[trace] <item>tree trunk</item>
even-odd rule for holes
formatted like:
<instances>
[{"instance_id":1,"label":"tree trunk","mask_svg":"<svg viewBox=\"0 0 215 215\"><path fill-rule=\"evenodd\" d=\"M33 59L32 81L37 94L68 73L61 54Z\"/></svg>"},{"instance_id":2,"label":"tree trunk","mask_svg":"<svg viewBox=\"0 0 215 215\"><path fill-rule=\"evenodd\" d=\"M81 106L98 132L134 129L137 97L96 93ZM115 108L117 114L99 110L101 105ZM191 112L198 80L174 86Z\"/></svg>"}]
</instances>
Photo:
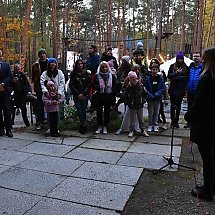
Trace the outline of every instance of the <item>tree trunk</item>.
<instances>
[{"instance_id":1,"label":"tree trunk","mask_svg":"<svg viewBox=\"0 0 215 215\"><path fill-rule=\"evenodd\" d=\"M121 25L120 12L120 8L121 2L122 1L118 0L118 18L117 29L118 27L117 31L118 29L117 35L118 33L117 39L118 37L117 41L118 39L118 61L120 61L121 57L121 33L120 29Z\"/></svg>"},{"instance_id":2,"label":"tree trunk","mask_svg":"<svg viewBox=\"0 0 215 215\"><path fill-rule=\"evenodd\" d=\"M100 4L99 0L96 0L96 15L97 19L98 33L99 48L99 52L101 52L101 26L100 13L99 15L100 9Z\"/></svg>"},{"instance_id":3,"label":"tree trunk","mask_svg":"<svg viewBox=\"0 0 215 215\"><path fill-rule=\"evenodd\" d=\"M43 24L44 19L43 16L44 18L43 11L43 0L41 0L40 11L41 15L40 16L40 22L41 28L40 26L41 34L41 38L42 48L46 47L44 45L44 22Z\"/></svg>"},{"instance_id":4,"label":"tree trunk","mask_svg":"<svg viewBox=\"0 0 215 215\"><path fill-rule=\"evenodd\" d=\"M56 0L52 0L52 40L53 56L55 58L57 58L57 31L56 18L57 20L56 11Z\"/></svg>"},{"instance_id":5,"label":"tree trunk","mask_svg":"<svg viewBox=\"0 0 215 215\"><path fill-rule=\"evenodd\" d=\"M151 19L150 21L150 0L147 0L147 39L146 52L146 56L148 59L147 60L150 58L149 53L149 37L150 23Z\"/></svg>"},{"instance_id":6,"label":"tree trunk","mask_svg":"<svg viewBox=\"0 0 215 215\"><path fill-rule=\"evenodd\" d=\"M185 17L185 8L186 0L183 0L183 8L182 15L181 34L180 49L183 53L185 50L184 51L185 45L185 24L184 26L185 19L184 21Z\"/></svg>"},{"instance_id":7,"label":"tree trunk","mask_svg":"<svg viewBox=\"0 0 215 215\"><path fill-rule=\"evenodd\" d=\"M203 18L203 14L204 2L203 0L199 0L199 13L198 28L197 42L197 46L196 51L201 52L202 48L202 28Z\"/></svg>"},{"instance_id":8,"label":"tree trunk","mask_svg":"<svg viewBox=\"0 0 215 215\"><path fill-rule=\"evenodd\" d=\"M125 54L126 50L126 28L125 21L126 23L125 18L125 0L122 0L122 14L123 12L122 16L122 20L123 32L123 56Z\"/></svg>"},{"instance_id":9,"label":"tree trunk","mask_svg":"<svg viewBox=\"0 0 215 215\"><path fill-rule=\"evenodd\" d=\"M215 16L215 6L214 4L214 8L213 8L210 21L208 34L207 37L205 48L207 48L209 44L209 41L211 33L212 26L213 20ZM214 33L214 38L215 36L215 31ZM215 25L214 28L215 30Z\"/></svg>"},{"instance_id":10,"label":"tree trunk","mask_svg":"<svg viewBox=\"0 0 215 215\"><path fill-rule=\"evenodd\" d=\"M170 50L171 54L171 58L175 57L174 56L174 50L173 52L174 48L174 43L175 35L174 37L175 27L174 23L175 19L175 13L174 15L175 9L174 11L175 7L175 3L173 3L172 10L172 18L171 27L173 35L172 34L171 41L171 52Z\"/></svg>"}]
</instances>

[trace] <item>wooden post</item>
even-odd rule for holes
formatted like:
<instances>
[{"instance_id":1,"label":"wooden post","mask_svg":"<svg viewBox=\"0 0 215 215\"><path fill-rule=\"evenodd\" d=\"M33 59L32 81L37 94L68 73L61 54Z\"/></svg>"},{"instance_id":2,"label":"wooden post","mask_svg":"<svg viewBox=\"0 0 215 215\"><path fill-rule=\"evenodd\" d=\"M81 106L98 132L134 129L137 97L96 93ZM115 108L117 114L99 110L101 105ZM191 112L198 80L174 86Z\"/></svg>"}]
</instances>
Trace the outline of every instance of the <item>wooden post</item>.
<instances>
[{"instance_id":1,"label":"wooden post","mask_svg":"<svg viewBox=\"0 0 215 215\"><path fill-rule=\"evenodd\" d=\"M185 40L185 28L184 24L185 12L185 8L186 0L183 0L183 5L182 20L181 34L180 49L183 53L184 52Z\"/></svg>"}]
</instances>

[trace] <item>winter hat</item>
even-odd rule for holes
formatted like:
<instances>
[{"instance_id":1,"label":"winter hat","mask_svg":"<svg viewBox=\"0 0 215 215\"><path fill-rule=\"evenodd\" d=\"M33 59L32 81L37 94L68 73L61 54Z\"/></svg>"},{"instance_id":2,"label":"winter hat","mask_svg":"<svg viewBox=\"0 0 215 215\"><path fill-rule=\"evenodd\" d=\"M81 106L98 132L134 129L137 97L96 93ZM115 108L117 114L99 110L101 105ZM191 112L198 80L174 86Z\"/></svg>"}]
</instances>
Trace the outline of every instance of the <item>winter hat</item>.
<instances>
[{"instance_id":1,"label":"winter hat","mask_svg":"<svg viewBox=\"0 0 215 215\"><path fill-rule=\"evenodd\" d=\"M137 78L137 76L136 72L132 71L131 70L128 74L129 79L132 78Z\"/></svg>"},{"instance_id":2,"label":"winter hat","mask_svg":"<svg viewBox=\"0 0 215 215\"><path fill-rule=\"evenodd\" d=\"M130 57L127 55L124 56L120 59L123 60L124 60L129 63L130 61Z\"/></svg>"},{"instance_id":3,"label":"winter hat","mask_svg":"<svg viewBox=\"0 0 215 215\"><path fill-rule=\"evenodd\" d=\"M50 79L47 83L47 88L52 87L50 86L54 85L56 84L52 81Z\"/></svg>"},{"instance_id":4,"label":"winter hat","mask_svg":"<svg viewBox=\"0 0 215 215\"><path fill-rule=\"evenodd\" d=\"M138 42L137 45L138 49L140 47L143 47L143 43L142 42Z\"/></svg>"},{"instance_id":5,"label":"winter hat","mask_svg":"<svg viewBox=\"0 0 215 215\"><path fill-rule=\"evenodd\" d=\"M184 59L184 55L182 51L178 51L177 56L176 54L176 59Z\"/></svg>"},{"instance_id":6,"label":"winter hat","mask_svg":"<svg viewBox=\"0 0 215 215\"><path fill-rule=\"evenodd\" d=\"M57 60L54 58L49 58L48 60L48 64L52 63L53 62L57 64L58 64Z\"/></svg>"},{"instance_id":7,"label":"winter hat","mask_svg":"<svg viewBox=\"0 0 215 215\"><path fill-rule=\"evenodd\" d=\"M47 56L47 53L45 49L42 48L38 50L38 56L42 54L46 54Z\"/></svg>"}]
</instances>

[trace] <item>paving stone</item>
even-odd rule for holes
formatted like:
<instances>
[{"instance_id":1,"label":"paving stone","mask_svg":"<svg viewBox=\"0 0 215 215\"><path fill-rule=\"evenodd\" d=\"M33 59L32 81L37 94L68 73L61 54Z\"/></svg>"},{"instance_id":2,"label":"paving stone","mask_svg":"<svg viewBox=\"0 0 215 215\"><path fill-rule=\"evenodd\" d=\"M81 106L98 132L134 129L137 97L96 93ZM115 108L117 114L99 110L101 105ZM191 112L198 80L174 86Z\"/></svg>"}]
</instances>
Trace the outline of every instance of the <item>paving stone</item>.
<instances>
[{"instance_id":1,"label":"paving stone","mask_svg":"<svg viewBox=\"0 0 215 215\"><path fill-rule=\"evenodd\" d=\"M162 156L156 155L145 154L129 153L125 153L122 158L121 158L117 164L122 165L138 167L143 167L143 168L156 170L162 167L167 164L167 162ZM173 165L172 168L167 167L165 170L170 171L177 171L178 167L179 166ZM179 158L175 157L174 156L173 160L175 163L179 163Z\"/></svg>"},{"instance_id":2,"label":"paving stone","mask_svg":"<svg viewBox=\"0 0 215 215\"><path fill-rule=\"evenodd\" d=\"M189 129L185 129L183 128L184 124L179 126L181 127L178 129L174 129L174 137L190 137L190 131ZM172 133L171 129L169 129L162 132L163 137L164 136L171 136L172 134Z\"/></svg>"},{"instance_id":3,"label":"paving stone","mask_svg":"<svg viewBox=\"0 0 215 215\"><path fill-rule=\"evenodd\" d=\"M107 209L119 210L123 210L123 209L133 190L133 187L125 185L108 183L109 182L102 182L84 179L70 177L62 183L50 193L47 195L50 197L58 198L58 199L70 201L78 203L90 205L100 207Z\"/></svg>"},{"instance_id":4,"label":"paving stone","mask_svg":"<svg viewBox=\"0 0 215 215\"><path fill-rule=\"evenodd\" d=\"M41 195L45 195L65 179L65 176L62 176L46 173L35 171L19 168L11 168L7 170L0 174L0 187L2 187L16 190L34 194Z\"/></svg>"},{"instance_id":5,"label":"paving stone","mask_svg":"<svg viewBox=\"0 0 215 215\"><path fill-rule=\"evenodd\" d=\"M40 142L51 143L58 144L62 144L63 140L63 138L61 137L55 137L47 136L47 137L40 139L39 143Z\"/></svg>"},{"instance_id":6,"label":"paving stone","mask_svg":"<svg viewBox=\"0 0 215 215\"><path fill-rule=\"evenodd\" d=\"M2 137L4 138L1 137L0 149L6 149L17 150L30 144L31 143L33 142L30 140L24 140L12 138L6 138Z\"/></svg>"},{"instance_id":7,"label":"paving stone","mask_svg":"<svg viewBox=\"0 0 215 215\"><path fill-rule=\"evenodd\" d=\"M0 173L1 173L10 168L12 167L10 166L0 165Z\"/></svg>"},{"instance_id":8,"label":"paving stone","mask_svg":"<svg viewBox=\"0 0 215 215\"><path fill-rule=\"evenodd\" d=\"M79 136L87 138L92 137L94 133L92 132L88 132L84 134L80 134L77 130L73 130L69 131L63 131L61 132L63 135L77 137L81 137Z\"/></svg>"},{"instance_id":9,"label":"paving stone","mask_svg":"<svg viewBox=\"0 0 215 215\"><path fill-rule=\"evenodd\" d=\"M116 165L104 164L98 163L86 162L71 175L71 176L96 180L108 182L132 185L134 186L137 182L143 170L142 168L129 167Z\"/></svg>"},{"instance_id":10,"label":"paving stone","mask_svg":"<svg viewBox=\"0 0 215 215\"><path fill-rule=\"evenodd\" d=\"M171 137L161 136L151 135L148 137L139 136L135 141L136 142L150 143L154 143L162 145L170 145L171 143ZM180 145L182 144L182 140L183 139L179 138L174 137L173 142L174 145Z\"/></svg>"},{"instance_id":11,"label":"paving stone","mask_svg":"<svg viewBox=\"0 0 215 215\"><path fill-rule=\"evenodd\" d=\"M88 138L74 137L65 137L63 141L63 144L67 145L71 145L78 146L85 142L87 139Z\"/></svg>"},{"instance_id":12,"label":"paving stone","mask_svg":"<svg viewBox=\"0 0 215 215\"><path fill-rule=\"evenodd\" d=\"M13 135L14 133L14 138L18 139L27 140L38 141L45 138L43 137L45 136L40 135L42 134L31 133L27 132L29 133L23 132L14 132Z\"/></svg>"},{"instance_id":13,"label":"paving stone","mask_svg":"<svg viewBox=\"0 0 215 215\"><path fill-rule=\"evenodd\" d=\"M131 143L127 142L119 141L108 140L94 139L90 139L84 143L81 147L90 148L99 149L115 151L127 151L127 150Z\"/></svg>"},{"instance_id":14,"label":"paving stone","mask_svg":"<svg viewBox=\"0 0 215 215\"><path fill-rule=\"evenodd\" d=\"M25 214L28 215L75 215L119 215L119 214L112 210L107 210L103 209L75 203L58 200L49 198L45 198L41 201L29 211Z\"/></svg>"},{"instance_id":15,"label":"paving stone","mask_svg":"<svg viewBox=\"0 0 215 215\"><path fill-rule=\"evenodd\" d=\"M83 148L76 148L64 156L64 157L69 158L77 159L87 161L101 162L104 163L116 164L116 163L120 158L123 154L122 152L118 152L99 150Z\"/></svg>"},{"instance_id":16,"label":"paving stone","mask_svg":"<svg viewBox=\"0 0 215 215\"><path fill-rule=\"evenodd\" d=\"M53 173L63 175L69 175L73 172L81 165L85 162L83 161L81 161L63 158L54 157L48 156L38 155L36 155L32 157L23 162L16 167L18 167L35 170L51 173Z\"/></svg>"},{"instance_id":17,"label":"paving stone","mask_svg":"<svg viewBox=\"0 0 215 215\"><path fill-rule=\"evenodd\" d=\"M0 148L0 164L7 165L11 166L16 165L20 163L28 158L32 156L31 154L20 152L8 150L1 150Z\"/></svg>"},{"instance_id":18,"label":"paving stone","mask_svg":"<svg viewBox=\"0 0 215 215\"><path fill-rule=\"evenodd\" d=\"M133 138L128 138L128 133L124 133L119 135L117 135L114 133L108 133L107 135L101 134L94 134L93 138L108 140L124 141L129 142L133 142L135 140L136 136L132 137Z\"/></svg>"},{"instance_id":19,"label":"paving stone","mask_svg":"<svg viewBox=\"0 0 215 215\"><path fill-rule=\"evenodd\" d=\"M140 143L136 142L131 145L131 146L128 150L128 152L138 153L151 154L165 156L169 156L170 154L171 147L166 145L162 145L145 143ZM174 146L173 149L173 156L178 157L180 157L181 151L181 146Z\"/></svg>"},{"instance_id":20,"label":"paving stone","mask_svg":"<svg viewBox=\"0 0 215 215\"><path fill-rule=\"evenodd\" d=\"M23 148L22 147L21 151L26 152L38 154L48 155L55 156L62 156L69 152L70 151L76 147L74 146L69 146L53 144L43 143L35 142Z\"/></svg>"},{"instance_id":21,"label":"paving stone","mask_svg":"<svg viewBox=\"0 0 215 215\"><path fill-rule=\"evenodd\" d=\"M0 208L0 214L4 215L2 214L8 215L8 214L12 215L23 214L33 206L40 200L41 200L41 197L35 195L23 193L22 192L14 191L2 188L0 188L0 203L1 201Z\"/></svg>"}]
</instances>

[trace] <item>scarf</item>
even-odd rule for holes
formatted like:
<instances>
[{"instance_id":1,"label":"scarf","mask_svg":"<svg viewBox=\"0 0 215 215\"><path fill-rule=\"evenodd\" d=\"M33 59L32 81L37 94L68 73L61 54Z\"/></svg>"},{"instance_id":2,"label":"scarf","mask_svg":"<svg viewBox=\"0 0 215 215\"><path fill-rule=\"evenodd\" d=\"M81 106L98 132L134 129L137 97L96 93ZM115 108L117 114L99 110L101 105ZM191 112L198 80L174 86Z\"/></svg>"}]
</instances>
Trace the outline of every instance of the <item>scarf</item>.
<instances>
[{"instance_id":1,"label":"scarf","mask_svg":"<svg viewBox=\"0 0 215 215\"><path fill-rule=\"evenodd\" d=\"M112 91L112 76L111 72L104 73L100 72L98 74L100 89L100 93L111 93Z\"/></svg>"}]
</instances>

